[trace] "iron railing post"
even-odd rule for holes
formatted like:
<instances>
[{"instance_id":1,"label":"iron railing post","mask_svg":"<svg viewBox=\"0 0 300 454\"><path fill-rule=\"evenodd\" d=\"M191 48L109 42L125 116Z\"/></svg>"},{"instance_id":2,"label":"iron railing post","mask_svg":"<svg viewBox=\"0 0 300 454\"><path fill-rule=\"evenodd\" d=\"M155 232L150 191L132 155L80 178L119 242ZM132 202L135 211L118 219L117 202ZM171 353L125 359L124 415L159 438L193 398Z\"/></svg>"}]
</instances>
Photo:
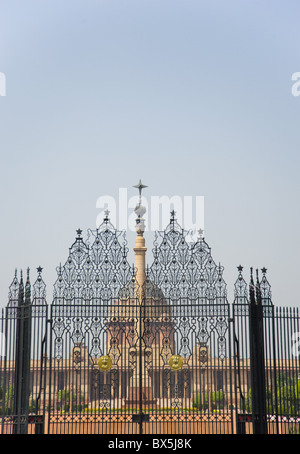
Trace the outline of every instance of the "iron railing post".
<instances>
[{"instance_id":1,"label":"iron railing post","mask_svg":"<svg viewBox=\"0 0 300 454\"><path fill-rule=\"evenodd\" d=\"M251 268L250 298L249 311L250 354L251 374L252 415L253 427L253 434L267 434L266 408L266 394L265 371L264 345L263 308L258 285L256 288L257 291L255 296L253 277Z\"/></svg>"},{"instance_id":2,"label":"iron railing post","mask_svg":"<svg viewBox=\"0 0 300 454\"><path fill-rule=\"evenodd\" d=\"M17 311L16 346L15 378L14 414L16 418L13 432L19 434L26 434L28 430L29 398L30 364L31 336L31 323L32 311L29 276L29 270L28 270L26 286L25 287L25 301L24 298L24 293L23 280L21 276Z\"/></svg>"},{"instance_id":3,"label":"iron railing post","mask_svg":"<svg viewBox=\"0 0 300 454\"><path fill-rule=\"evenodd\" d=\"M272 338L273 358L273 363L274 383L274 397L275 403L276 427L276 433L279 434L279 430L278 411L278 401L277 380L277 360L276 353L275 322L275 316L274 312L275 310L274 306L271 307L272 319Z\"/></svg>"},{"instance_id":4,"label":"iron railing post","mask_svg":"<svg viewBox=\"0 0 300 454\"><path fill-rule=\"evenodd\" d=\"M13 432L18 434L20 431L20 419L22 414L21 407L22 386L22 382L23 346L24 317L24 293L23 280L21 275L20 285L19 288L18 305L16 311L16 346L15 369L14 396L14 401L13 412L16 417L14 423Z\"/></svg>"}]
</instances>

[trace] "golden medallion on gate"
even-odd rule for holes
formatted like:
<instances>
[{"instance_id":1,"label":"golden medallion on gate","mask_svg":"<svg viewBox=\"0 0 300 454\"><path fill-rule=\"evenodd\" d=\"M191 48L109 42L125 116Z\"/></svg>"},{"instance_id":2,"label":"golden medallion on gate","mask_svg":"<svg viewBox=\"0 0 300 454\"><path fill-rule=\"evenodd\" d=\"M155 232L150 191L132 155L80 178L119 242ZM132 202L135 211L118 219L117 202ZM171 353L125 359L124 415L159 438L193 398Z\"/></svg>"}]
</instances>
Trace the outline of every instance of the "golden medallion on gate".
<instances>
[{"instance_id":1,"label":"golden medallion on gate","mask_svg":"<svg viewBox=\"0 0 300 454\"><path fill-rule=\"evenodd\" d=\"M98 365L99 369L103 371L107 371L111 369L112 365L112 361L110 357L108 355L104 355L103 357L102 355L98 361Z\"/></svg>"},{"instance_id":2,"label":"golden medallion on gate","mask_svg":"<svg viewBox=\"0 0 300 454\"><path fill-rule=\"evenodd\" d=\"M183 364L183 359L178 355L173 355L169 360L169 365L172 370L180 370L182 368Z\"/></svg>"}]
</instances>

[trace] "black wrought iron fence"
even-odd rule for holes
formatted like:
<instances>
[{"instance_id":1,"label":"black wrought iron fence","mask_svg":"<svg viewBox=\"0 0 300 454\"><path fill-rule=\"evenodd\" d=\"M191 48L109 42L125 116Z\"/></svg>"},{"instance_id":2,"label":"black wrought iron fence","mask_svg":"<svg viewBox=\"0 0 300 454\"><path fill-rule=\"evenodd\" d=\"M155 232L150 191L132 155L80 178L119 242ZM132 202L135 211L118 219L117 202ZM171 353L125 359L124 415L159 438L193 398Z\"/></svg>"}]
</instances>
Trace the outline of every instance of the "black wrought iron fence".
<instances>
[{"instance_id":1,"label":"black wrought iron fence","mask_svg":"<svg viewBox=\"0 0 300 454\"><path fill-rule=\"evenodd\" d=\"M300 433L300 362L300 320L298 308L263 306L264 354L264 388L257 391L257 386L263 386L253 376L251 355L249 303L234 302L232 319L229 308L220 316L216 311L209 313L208 306L179 305L174 308L168 304L168 313L159 314L162 308L152 305L140 320L143 326L139 327L137 312L141 310L140 305L131 303L129 313L127 304L114 301L113 305L91 306L88 313L84 305L80 320L79 314L64 308L57 322L58 307L48 309L46 305L32 305L31 322L30 363L22 360L23 368L20 376L19 338L21 318L27 319L28 314L11 307L3 308L0 324L5 341L1 353L0 404L2 433L38 433L47 432L70 433L74 431L104 433L116 429L121 433L139 433L142 422L144 433L183 431L187 433L251 433L259 431L270 433ZM255 391L264 396L262 410L255 407ZM142 329L142 336L138 337L138 329Z\"/></svg>"},{"instance_id":2,"label":"black wrought iron fence","mask_svg":"<svg viewBox=\"0 0 300 454\"><path fill-rule=\"evenodd\" d=\"M213 261L210 250L201 233L196 243L188 244L184 233L172 216L170 224L155 242L152 267L145 270L145 285L139 289L135 277L136 270L128 264L126 243L120 244L121 235L113 229L107 217L97 232L90 232L90 244L84 243L79 229L64 266L58 266L52 304L46 303L46 291L40 267L32 287L27 273L26 282L16 274L9 290L9 303L2 311L0 326L2 337L0 365L0 403L1 433L166 433L299 433L300 375L299 369L300 329L298 308L274 307L265 268L254 276L251 269L249 286L244 280L242 266L238 267L238 276L235 284L233 305L228 303L222 267Z\"/></svg>"},{"instance_id":3,"label":"black wrought iron fence","mask_svg":"<svg viewBox=\"0 0 300 454\"><path fill-rule=\"evenodd\" d=\"M237 428L242 432L266 433L275 434L299 433L300 413L298 394L298 386L300 386L299 361L299 309L295 307L277 307L272 304L270 286L266 277L266 269L262 269L263 275L261 282L253 280L252 271L250 283L248 287L242 275L241 266L235 288L235 300L233 305L235 340L235 366L236 390Z\"/></svg>"}]
</instances>

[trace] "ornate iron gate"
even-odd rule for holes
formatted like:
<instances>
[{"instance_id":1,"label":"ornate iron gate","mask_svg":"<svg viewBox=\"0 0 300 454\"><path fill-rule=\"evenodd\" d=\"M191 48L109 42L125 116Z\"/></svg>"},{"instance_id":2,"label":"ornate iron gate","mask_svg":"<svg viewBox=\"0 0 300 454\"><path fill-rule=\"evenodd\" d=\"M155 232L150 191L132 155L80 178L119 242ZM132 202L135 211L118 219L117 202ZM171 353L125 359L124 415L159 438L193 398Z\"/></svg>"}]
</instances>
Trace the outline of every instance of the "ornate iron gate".
<instances>
[{"instance_id":1,"label":"ornate iron gate","mask_svg":"<svg viewBox=\"0 0 300 454\"><path fill-rule=\"evenodd\" d=\"M128 265L126 243L120 243L120 233L114 230L106 217L98 232L89 231L89 246L83 242L80 229L64 266L58 267L58 278L54 288L54 300L51 306L51 330L49 369L49 432L89 431L103 433L168 433L231 432L233 423L231 405L231 370L230 337L228 326L229 310L221 267L216 266L211 257L210 250L202 237L192 247L186 242L185 234L176 222L173 215L169 226L156 240L153 265L146 270L146 280L142 288L138 287L134 270Z\"/></svg>"},{"instance_id":2,"label":"ornate iron gate","mask_svg":"<svg viewBox=\"0 0 300 454\"><path fill-rule=\"evenodd\" d=\"M299 355L291 360L291 351L286 347L288 339L300 331L298 312L287 315L273 307L265 268L261 280L254 283L252 275L249 288L244 280L241 266L235 286L235 301L231 307L228 302L222 267L214 262L210 249L200 232L196 242L190 244L172 212L170 224L165 231L158 233L154 244L152 265L146 269L144 285L139 287L135 268L129 265L127 257L128 250L125 237L112 226L107 216L98 230L89 232L85 242L79 229L65 264L58 266L53 301L48 307L41 267L31 292L28 272L26 284L16 275L10 288L9 303L1 320L1 330L6 340L1 359L0 396L2 433L65 433L139 434L259 433L264 432L276 433L299 430ZM276 339L280 336L281 344Z\"/></svg>"}]
</instances>

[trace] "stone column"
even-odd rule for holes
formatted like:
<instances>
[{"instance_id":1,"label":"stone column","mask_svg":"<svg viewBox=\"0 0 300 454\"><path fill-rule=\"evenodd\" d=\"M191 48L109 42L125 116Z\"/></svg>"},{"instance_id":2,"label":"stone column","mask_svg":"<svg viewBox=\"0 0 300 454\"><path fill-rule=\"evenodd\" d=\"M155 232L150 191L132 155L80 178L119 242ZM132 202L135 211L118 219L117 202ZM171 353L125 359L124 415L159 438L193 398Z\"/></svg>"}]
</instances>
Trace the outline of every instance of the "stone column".
<instances>
[{"instance_id":1,"label":"stone column","mask_svg":"<svg viewBox=\"0 0 300 454\"><path fill-rule=\"evenodd\" d=\"M135 325L137 339L136 344L136 366L130 380L130 384L128 404L134 407L139 407L142 398L145 403L148 399L148 393L145 387L146 382L146 378L145 374L146 370L145 366L144 347L142 338L143 328L143 306L145 303L144 297L145 271L146 253L147 249L145 246L145 239L143 235L145 227L144 224L144 220L139 216L136 222L136 229L137 235L134 248L135 256L136 279L134 308L133 312L136 319L136 327ZM139 211L143 215L145 211L141 205L136 206L136 212Z\"/></svg>"},{"instance_id":2,"label":"stone column","mask_svg":"<svg viewBox=\"0 0 300 454\"><path fill-rule=\"evenodd\" d=\"M136 231L137 235L134 248L135 256L135 261L136 277L134 309L130 312L137 319L136 328L136 334L137 338L136 347L136 366L131 377L129 387L129 395L126 401L126 405L142 409L140 405L148 406L152 406L152 387L147 385L147 380L145 362L145 351L143 339L143 334L144 328L143 324L145 299L145 284L146 276L145 272L146 264L146 253L147 249L145 245L145 240L144 236L145 226L143 217L146 212L146 208L141 204L141 191L145 186L140 181L136 188L138 188L140 197L139 202L135 209L136 217Z\"/></svg>"}]
</instances>

